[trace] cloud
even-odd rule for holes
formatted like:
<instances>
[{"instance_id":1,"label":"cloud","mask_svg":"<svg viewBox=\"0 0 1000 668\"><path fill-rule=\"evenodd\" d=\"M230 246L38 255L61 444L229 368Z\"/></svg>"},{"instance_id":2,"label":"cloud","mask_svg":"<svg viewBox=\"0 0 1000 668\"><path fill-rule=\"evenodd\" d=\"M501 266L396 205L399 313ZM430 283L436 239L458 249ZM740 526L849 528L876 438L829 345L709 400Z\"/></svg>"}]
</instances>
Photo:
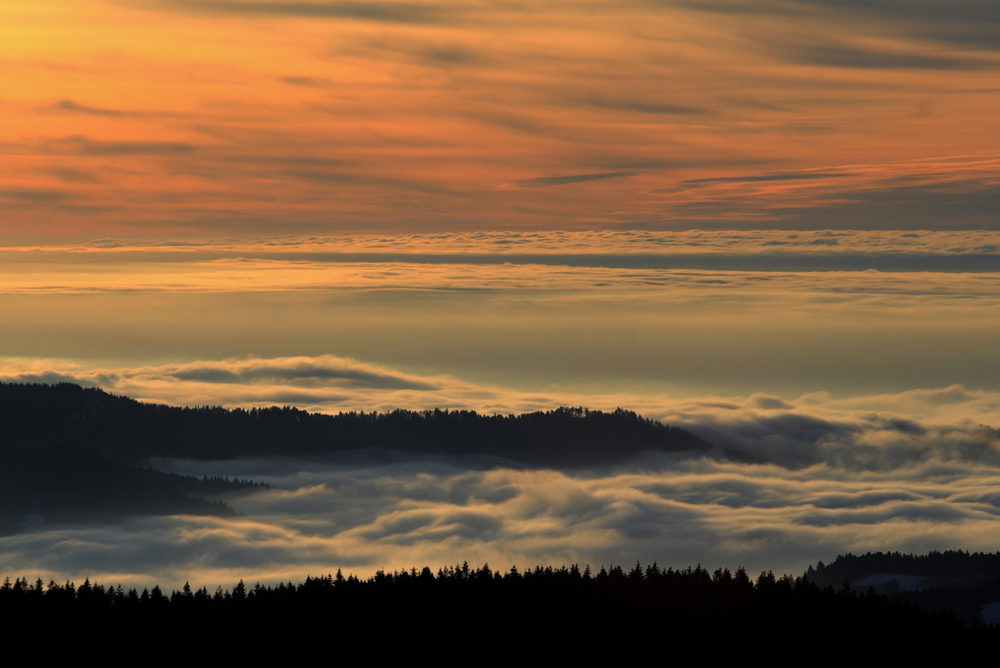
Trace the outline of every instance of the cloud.
<instances>
[{"instance_id":1,"label":"cloud","mask_svg":"<svg viewBox=\"0 0 1000 668\"><path fill-rule=\"evenodd\" d=\"M618 99L610 99L594 96L581 99L583 103L600 108L634 112L643 114L664 115L698 115L707 113L705 109L685 105L651 101L626 100Z\"/></svg>"},{"instance_id":2,"label":"cloud","mask_svg":"<svg viewBox=\"0 0 1000 668\"><path fill-rule=\"evenodd\" d=\"M384 255L399 258L408 254L443 257L499 256L517 254L538 256L541 263L546 256L595 255L768 254L799 253L828 253L940 255L1000 254L1000 232L988 230L853 230L849 229L793 230L693 230L685 231L615 230L582 231L546 230L529 231L487 230L460 233L414 234L351 234L292 236L268 236L212 239L171 237L161 239L103 238L80 244L10 245L0 250L29 250L56 255L70 250L82 257L101 252L140 252L151 259L161 263L170 257L183 262L197 251L212 257L267 257L271 259L317 257L327 254ZM339 161L302 158L294 164L339 167ZM733 177L737 182L769 181L770 174ZM112 255L100 261L110 262Z\"/></svg>"},{"instance_id":3,"label":"cloud","mask_svg":"<svg viewBox=\"0 0 1000 668\"><path fill-rule=\"evenodd\" d=\"M385 389L412 389L425 390L436 389L434 384L385 369L334 356L324 356L313 358L295 358L231 360L217 363L209 362L146 369L145 373L156 377L204 383L220 383L224 384L269 382L330 383Z\"/></svg>"},{"instance_id":4,"label":"cloud","mask_svg":"<svg viewBox=\"0 0 1000 668\"><path fill-rule=\"evenodd\" d=\"M52 105L52 109L59 111L64 111L96 116L117 117L124 117L132 114L119 110L102 108L83 105L67 99L59 102Z\"/></svg>"},{"instance_id":5,"label":"cloud","mask_svg":"<svg viewBox=\"0 0 1000 668\"><path fill-rule=\"evenodd\" d=\"M697 232L682 234L632 232L447 235L404 235L294 238L209 242L183 239L148 242L107 239L84 245L0 249L8 262L0 273L0 288L5 293L213 293L327 290L414 290L454 292L514 290L533 297L541 290L561 290L602 299L613 291L665 291L660 298L679 303L683 295L733 300L767 286L786 295L823 295L827 310L840 308L844 302L881 298L889 294L934 300L944 295L982 302L996 294L995 275L1000 268L1000 234L978 230L956 234L930 233L825 231L807 232ZM20 202L72 200L73 192L26 189L0 195ZM18 269L28 260L47 270L26 273ZM910 301L885 301L884 308L912 307ZM93 272L94 263L101 263L102 272Z\"/></svg>"},{"instance_id":6,"label":"cloud","mask_svg":"<svg viewBox=\"0 0 1000 668\"><path fill-rule=\"evenodd\" d=\"M976 137L989 136L993 94L977 74L998 64L996 50L974 35L992 35L996 10L972 2L950 11L902 3L734 2L563 3L541 7L504 3L231 0L120 0L108 11L133 27L110 36L106 46L152 90L184 90L152 112L96 54L79 50L84 41L52 39L60 54L42 64L32 60L10 64L18 81L31 81L36 67L48 67L58 94L6 106L27 138L51 134L54 120L80 135L5 142L4 151L33 157L9 173L42 188L53 176L49 156L102 158L100 187L76 182L92 209L52 205L49 220L41 202L9 215L5 236L134 235L160 229L226 235L285 230L308 234L333 230L460 230L474 228L732 228L845 226L996 227L991 180L952 180L927 208L901 190L892 202L871 202L862 195L885 187L878 173L840 164L847 159L872 166L906 155L929 158L953 152L968 157L987 149ZM168 53L179 29L193 45L211 43L224 33L230 46L192 70ZM337 162L338 168L294 168L296 159ZM83 95L69 78L82 72L96 79ZM255 35L264 22L276 37L265 45ZM792 176L796 169L828 174L838 168L844 176ZM767 165L765 174L745 174L748 165ZM717 186L761 186L723 193Z\"/></svg>"},{"instance_id":7,"label":"cloud","mask_svg":"<svg viewBox=\"0 0 1000 668\"><path fill-rule=\"evenodd\" d=\"M965 98L978 83L943 72L933 80L899 79L895 65L988 66L991 57L895 34L882 38L842 26L827 31L818 24L822 6L782 3L772 12L721 2L719 13L748 17L746 25L676 3L604 3L538 8L440 3L190 1L133 3L162 12L139 15L136 37L120 36L114 47L166 85L189 93L170 98L170 110L145 112L122 108L114 77L106 82L107 96L76 97L71 85L62 89L67 97L32 101L26 109L61 113L87 139L7 142L28 154L115 158L101 173L101 188L80 186L99 211L61 209L60 228L71 225L95 236L136 234L152 229L254 230L293 229L300 233L333 229L466 229L470 227L703 227L816 226L815 211L845 204L818 186L851 179L852 191L871 190L865 173L844 165L849 176L778 178L801 167L828 173L842 160L841 145L864 146L857 161L884 162L919 134L924 157L951 151L968 155L983 149L971 138L987 131L980 101ZM154 34L186 21L192 40L207 44L222 26L234 45L196 76L134 46L166 43ZM924 215L920 226L990 226L988 199L972 217L957 209L963 185L955 181L952 200ZM711 185L807 184L818 190L798 189L784 210L760 191L718 197ZM303 19L273 23L278 36L261 61L254 25L284 16ZM369 17L376 23L330 33L321 17ZM273 167L299 158L338 161L338 169ZM27 136L49 133L51 116L25 119ZM27 235L44 213L37 204L12 231ZM772 176L739 181L748 164L767 164ZM44 159L25 167L35 179L53 176ZM969 131L944 143L942 127L968 127ZM855 215L827 214L826 223L855 224ZM600 178L609 179L598 188L559 187ZM848 71L866 59L884 73ZM703 196L672 196L679 183L683 190L703 190ZM874 205L871 214L857 225L886 219ZM105 71L76 52L87 72ZM103 123L100 119L141 118L141 123ZM827 61L851 65L829 73ZM190 133L209 136L208 144L190 139ZM780 37L800 35L801 45Z\"/></svg>"},{"instance_id":8,"label":"cloud","mask_svg":"<svg viewBox=\"0 0 1000 668\"><path fill-rule=\"evenodd\" d=\"M907 69L946 70L995 68L996 64L989 60L943 55L931 55L909 52L895 52L842 44L813 44L787 45L777 48L783 57L801 62L823 66L865 69Z\"/></svg>"},{"instance_id":9,"label":"cloud","mask_svg":"<svg viewBox=\"0 0 1000 668\"><path fill-rule=\"evenodd\" d=\"M62 137L47 138L34 142L23 142L0 147L3 153L36 153L44 155L71 155L91 157L118 156L176 156L194 153L198 147L188 143L163 141L103 141L80 135Z\"/></svg>"},{"instance_id":10,"label":"cloud","mask_svg":"<svg viewBox=\"0 0 1000 668\"><path fill-rule=\"evenodd\" d=\"M180 155L192 153L196 150L195 146L189 144L177 142L149 141L98 141L83 137L74 137L58 142L53 142L53 147L64 145L74 148L79 154L90 156L158 155Z\"/></svg>"},{"instance_id":11,"label":"cloud","mask_svg":"<svg viewBox=\"0 0 1000 668\"><path fill-rule=\"evenodd\" d=\"M712 460L647 460L632 466L577 474L486 465L473 459L427 457L418 462L393 460L389 453L324 460L245 460L230 462L158 461L159 468L193 475L235 475L269 480L276 489L227 499L243 514L233 519L185 516L129 519L120 523L88 526L49 526L0 539L0 571L31 577L90 579L129 585L178 587L186 580L197 586L231 585L239 579L272 583L342 569L368 576L376 570L442 565L464 560L503 569L553 563L604 565L640 560L678 567L697 564L799 573L811 563L853 550L990 549L1000 532L994 500L998 469L977 467L952 470L947 477L928 475L926 468L907 468L875 477L851 477L823 465L792 471L779 467Z\"/></svg>"},{"instance_id":12,"label":"cloud","mask_svg":"<svg viewBox=\"0 0 1000 668\"><path fill-rule=\"evenodd\" d=\"M1000 203L1000 185L972 180L964 183L918 184L886 184L882 187L849 189L831 193L832 202L823 206L779 207L774 210L779 215L797 219L801 225L826 225L840 216L849 216L859 223L867 225L879 220L881 224L904 228L920 229L934 222L972 227L993 225L997 219L997 207Z\"/></svg>"},{"instance_id":13,"label":"cloud","mask_svg":"<svg viewBox=\"0 0 1000 668\"><path fill-rule=\"evenodd\" d=\"M846 172L834 172L811 171L807 172L793 172L769 174L726 177L717 177L697 179L682 181L680 185L690 185L720 183L746 183L780 181L787 181L810 180L851 177L857 175Z\"/></svg>"},{"instance_id":14,"label":"cloud","mask_svg":"<svg viewBox=\"0 0 1000 668\"><path fill-rule=\"evenodd\" d=\"M74 193L68 191L45 188L7 188L5 189L0 189L0 199L4 199L33 204L54 204L66 202L74 198Z\"/></svg>"},{"instance_id":15,"label":"cloud","mask_svg":"<svg viewBox=\"0 0 1000 668\"><path fill-rule=\"evenodd\" d=\"M330 80L325 78L301 76L286 76L278 78L280 81L291 85L307 87L327 87L331 86L333 82Z\"/></svg>"},{"instance_id":16,"label":"cloud","mask_svg":"<svg viewBox=\"0 0 1000 668\"><path fill-rule=\"evenodd\" d=\"M637 172L621 171L610 172L551 177L543 177L514 181L515 185L522 187L551 187L589 181L628 177L637 175Z\"/></svg>"},{"instance_id":17,"label":"cloud","mask_svg":"<svg viewBox=\"0 0 1000 668\"><path fill-rule=\"evenodd\" d=\"M91 171L65 167L52 168L51 173L65 183L97 183L99 179L96 174Z\"/></svg>"},{"instance_id":18,"label":"cloud","mask_svg":"<svg viewBox=\"0 0 1000 668\"><path fill-rule=\"evenodd\" d=\"M992 172L994 158L985 157L941 159L892 164L846 166L841 169L710 177L684 180L673 188L657 190L666 196L663 210L673 216L771 227L788 224L797 230L842 227L846 219L854 229L925 229L933 225L951 225L955 228L989 228L997 221L996 207L1000 199L1000 189Z\"/></svg>"},{"instance_id":19,"label":"cloud","mask_svg":"<svg viewBox=\"0 0 1000 668\"><path fill-rule=\"evenodd\" d=\"M454 21L454 12L446 11L446 7L426 3L345 1L326 1L300 2L289 0L266 1L260 0L243 1L237 0L159 0L148 5L183 11L216 14L244 15L270 17L347 19L380 23L421 24L433 23L438 24Z\"/></svg>"},{"instance_id":20,"label":"cloud","mask_svg":"<svg viewBox=\"0 0 1000 668\"><path fill-rule=\"evenodd\" d=\"M834 34L837 27L851 26L853 32L900 35L931 40L965 49L976 49L994 51L1000 49L997 28L1000 24L1000 11L991 0L958 0L944 4L930 0L837 0L830 2L822 0L769 0L761 2L749 2L745 0L720 0L713 2L678 2L691 10L741 16L766 16L785 21L817 20L827 25Z\"/></svg>"},{"instance_id":21,"label":"cloud","mask_svg":"<svg viewBox=\"0 0 1000 668\"><path fill-rule=\"evenodd\" d=\"M238 359L123 369L64 370L46 369L0 370L0 377L12 382L73 382L148 399L150 393L177 392L175 399L180 400L185 394L198 405L220 405L221 391L225 386L254 403L253 396L267 396L270 403L306 405L344 400L350 392L363 390L432 392L439 390L442 382L456 382L445 377L418 377L350 359L327 356L261 359L257 358Z\"/></svg>"},{"instance_id":22,"label":"cloud","mask_svg":"<svg viewBox=\"0 0 1000 668\"><path fill-rule=\"evenodd\" d=\"M421 55L424 60L429 63L441 66L468 65L481 64L484 62L482 57L478 54L472 51L459 46L444 46L436 48L431 48L423 51Z\"/></svg>"}]
</instances>

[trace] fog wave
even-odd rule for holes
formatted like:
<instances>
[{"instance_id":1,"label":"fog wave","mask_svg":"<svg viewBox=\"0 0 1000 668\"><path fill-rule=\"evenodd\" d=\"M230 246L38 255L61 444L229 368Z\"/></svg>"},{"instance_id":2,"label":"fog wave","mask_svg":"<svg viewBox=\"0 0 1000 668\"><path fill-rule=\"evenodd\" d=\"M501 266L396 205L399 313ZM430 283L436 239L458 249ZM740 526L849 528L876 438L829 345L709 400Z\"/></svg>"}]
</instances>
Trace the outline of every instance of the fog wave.
<instances>
[{"instance_id":1,"label":"fog wave","mask_svg":"<svg viewBox=\"0 0 1000 668\"><path fill-rule=\"evenodd\" d=\"M361 574L463 561L503 568L548 564L652 562L682 566L698 563L797 573L818 560L828 560L840 553L872 550L993 549L1000 534L1000 467L941 456L907 461L891 469L860 472L824 463L794 468L771 463L753 464L709 457L691 459L649 456L616 468L587 471L534 470L483 459L429 456L405 459L393 453L359 453L326 460L250 460L223 462L157 461L157 467L182 473L235 475L267 480L275 489L227 499L242 515L234 519L189 516L135 517L111 524L44 526L0 539L0 572L54 580L92 578L105 582L178 587L185 581L213 587L238 581L278 582L341 569Z\"/></svg>"}]
</instances>

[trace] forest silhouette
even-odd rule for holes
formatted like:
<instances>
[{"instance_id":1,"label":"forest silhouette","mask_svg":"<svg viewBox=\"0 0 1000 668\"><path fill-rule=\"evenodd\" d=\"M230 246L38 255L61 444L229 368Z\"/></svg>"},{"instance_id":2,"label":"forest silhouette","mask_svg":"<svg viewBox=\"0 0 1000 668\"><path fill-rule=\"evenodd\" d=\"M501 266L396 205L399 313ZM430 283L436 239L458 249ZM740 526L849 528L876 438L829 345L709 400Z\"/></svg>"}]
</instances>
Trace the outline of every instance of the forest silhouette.
<instances>
[{"instance_id":1,"label":"forest silhouette","mask_svg":"<svg viewBox=\"0 0 1000 668\"><path fill-rule=\"evenodd\" d=\"M824 654L846 651L846 641L860 642L873 635L890 639L898 655L908 648L987 646L1000 640L1000 629L941 610L931 611L898 597L849 587L820 586L806 575L795 579L765 571L752 579L744 569L662 569L655 563L644 568L638 561L633 568L548 567L500 572L465 564L442 568L378 573L366 579L337 573L269 586L240 582L229 590L185 587L167 594L158 587L141 591L86 582L79 586L8 578L0 589L0 615L21 627L43 625L88 634L111 628L118 634L145 633L154 628L161 637L189 637L195 628L209 628L216 638L237 639L338 638L380 654L395 649L483 652L512 656L527 651L553 655L621 660L670 647L673 653L694 650L703 656L741 656L762 650L762 641L779 658L791 650L824 647Z\"/></svg>"},{"instance_id":2,"label":"forest silhouette","mask_svg":"<svg viewBox=\"0 0 1000 668\"><path fill-rule=\"evenodd\" d=\"M135 464L154 456L214 460L248 456L292 456L377 448L412 453L487 454L534 466L583 466L610 463L647 451L666 452L707 451L712 445L684 429L667 426L620 408L612 412L593 411L582 408L566 408L507 416L443 410L340 413L336 415L313 413L286 406L249 409L212 407L185 408L145 403L68 383L52 384L0 384L0 423L5 443L25 447L44 445L70 445L92 448L115 460Z\"/></svg>"}]
</instances>

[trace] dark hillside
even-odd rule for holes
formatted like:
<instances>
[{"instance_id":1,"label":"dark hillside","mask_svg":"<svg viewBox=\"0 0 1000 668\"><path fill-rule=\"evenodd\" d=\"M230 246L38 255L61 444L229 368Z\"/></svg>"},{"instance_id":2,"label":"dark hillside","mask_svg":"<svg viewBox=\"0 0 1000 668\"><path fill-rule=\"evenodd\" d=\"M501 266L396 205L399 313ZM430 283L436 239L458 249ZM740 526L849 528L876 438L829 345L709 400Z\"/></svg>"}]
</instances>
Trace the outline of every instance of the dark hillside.
<instances>
[{"instance_id":1,"label":"dark hillside","mask_svg":"<svg viewBox=\"0 0 1000 668\"><path fill-rule=\"evenodd\" d=\"M806 577L818 585L842 587L846 579L853 588L864 591L870 588L895 600L908 602L930 611L948 609L968 622L984 614L984 605L1000 602L1000 553L974 553L958 550L941 552L935 551L922 555L877 552L860 555L844 554L828 565L821 563L807 570Z\"/></svg>"},{"instance_id":2,"label":"dark hillside","mask_svg":"<svg viewBox=\"0 0 1000 668\"><path fill-rule=\"evenodd\" d=\"M119 517L124 515L157 514L235 515L234 509L224 503L205 499L223 494L267 488L260 484L222 479L200 479L126 465L109 459L93 449L67 446L38 446L30 449L18 448L0 448L0 535L17 532L34 518L47 524Z\"/></svg>"},{"instance_id":3,"label":"dark hillside","mask_svg":"<svg viewBox=\"0 0 1000 668\"><path fill-rule=\"evenodd\" d=\"M852 584L877 574L895 574L920 578L925 584L924 588L939 586L965 586L985 584L1000 579L1000 553L974 553L950 550L943 552L933 551L925 555L875 552L869 552L863 555L840 555L830 564L819 563L815 569L810 566L806 573L811 580L822 586L840 586L846 577Z\"/></svg>"},{"instance_id":4,"label":"dark hillside","mask_svg":"<svg viewBox=\"0 0 1000 668\"><path fill-rule=\"evenodd\" d=\"M66 445L91 447L116 460L137 463L154 456L202 459L228 459L242 456L295 455L374 448L408 452L494 455L530 464L549 466L581 466L609 463L646 451L672 452L709 450L709 442L682 429L672 428L621 409L609 413L570 408L511 416L477 414L473 411L394 411L390 413L343 413L336 415L310 413L293 408L227 409L215 407L183 408L144 403L71 384L45 385L0 384L0 432L3 444L15 447Z\"/></svg>"}]
</instances>

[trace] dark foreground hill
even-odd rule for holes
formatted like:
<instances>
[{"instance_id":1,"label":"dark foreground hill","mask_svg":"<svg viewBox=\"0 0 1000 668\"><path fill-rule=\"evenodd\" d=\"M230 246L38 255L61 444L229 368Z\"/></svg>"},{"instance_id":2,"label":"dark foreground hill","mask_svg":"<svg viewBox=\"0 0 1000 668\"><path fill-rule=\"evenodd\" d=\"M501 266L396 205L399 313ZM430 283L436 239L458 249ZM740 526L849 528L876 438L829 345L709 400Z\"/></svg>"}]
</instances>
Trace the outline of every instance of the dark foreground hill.
<instances>
[{"instance_id":1,"label":"dark foreground hill","mask_svg":"<svg viewBox=\"0 0 1000 668\"><path fill-rule=\"evenodd\" d=\"M478 414L472 411L395 411L388 413L345 413L329 415L276 407L249 410L212 407L184 408L145 403L72 384L42 385L0 384L0 437L5 445L16 447L59 445L90 447L118 461L138 463L152 456L215 460L249 456L301 455L373 448L418 453L487 454L533 465L571 467L612 463L645 451L667 452L706 451L711 447L707 441L682 429L666 426L621 409L610 413L568 408L510 416Z\"/></svg>"},{"instance_id":2,"label":"dark foreground hill","mask_svg":"<svg viewBox=\"0 0 1000 668\"><path fill-rule=\"evenodd\" d=\"M689 663L766 658L769 665L846 659L927 657L929 651L946 652L952 660L1000 642L999 629L966 622L947 612L930 612L883 595L819 587L805 579L776 578L767 572L752 580L743 569L710 571L700 568L674 571L636 564L634 569L546 568L502 573L466 565L440 569L378 574L366 580L336 574L275 586L237 584L231 591L188 588L167 594L158 588L140 593L84 582L81 586L8 581L0 590L0 613L10 638L30 637L37 628L58 629L55 640L87 647L113 645L116 651L135 641L143 651L160 638L188 651L202 646L250 649L255 657L272 653L287 658L315 652L366 660L404 659L408 663L421 656L480 663L551 660L622 665L637 662Z\"/></svg>"}]
</instances>

